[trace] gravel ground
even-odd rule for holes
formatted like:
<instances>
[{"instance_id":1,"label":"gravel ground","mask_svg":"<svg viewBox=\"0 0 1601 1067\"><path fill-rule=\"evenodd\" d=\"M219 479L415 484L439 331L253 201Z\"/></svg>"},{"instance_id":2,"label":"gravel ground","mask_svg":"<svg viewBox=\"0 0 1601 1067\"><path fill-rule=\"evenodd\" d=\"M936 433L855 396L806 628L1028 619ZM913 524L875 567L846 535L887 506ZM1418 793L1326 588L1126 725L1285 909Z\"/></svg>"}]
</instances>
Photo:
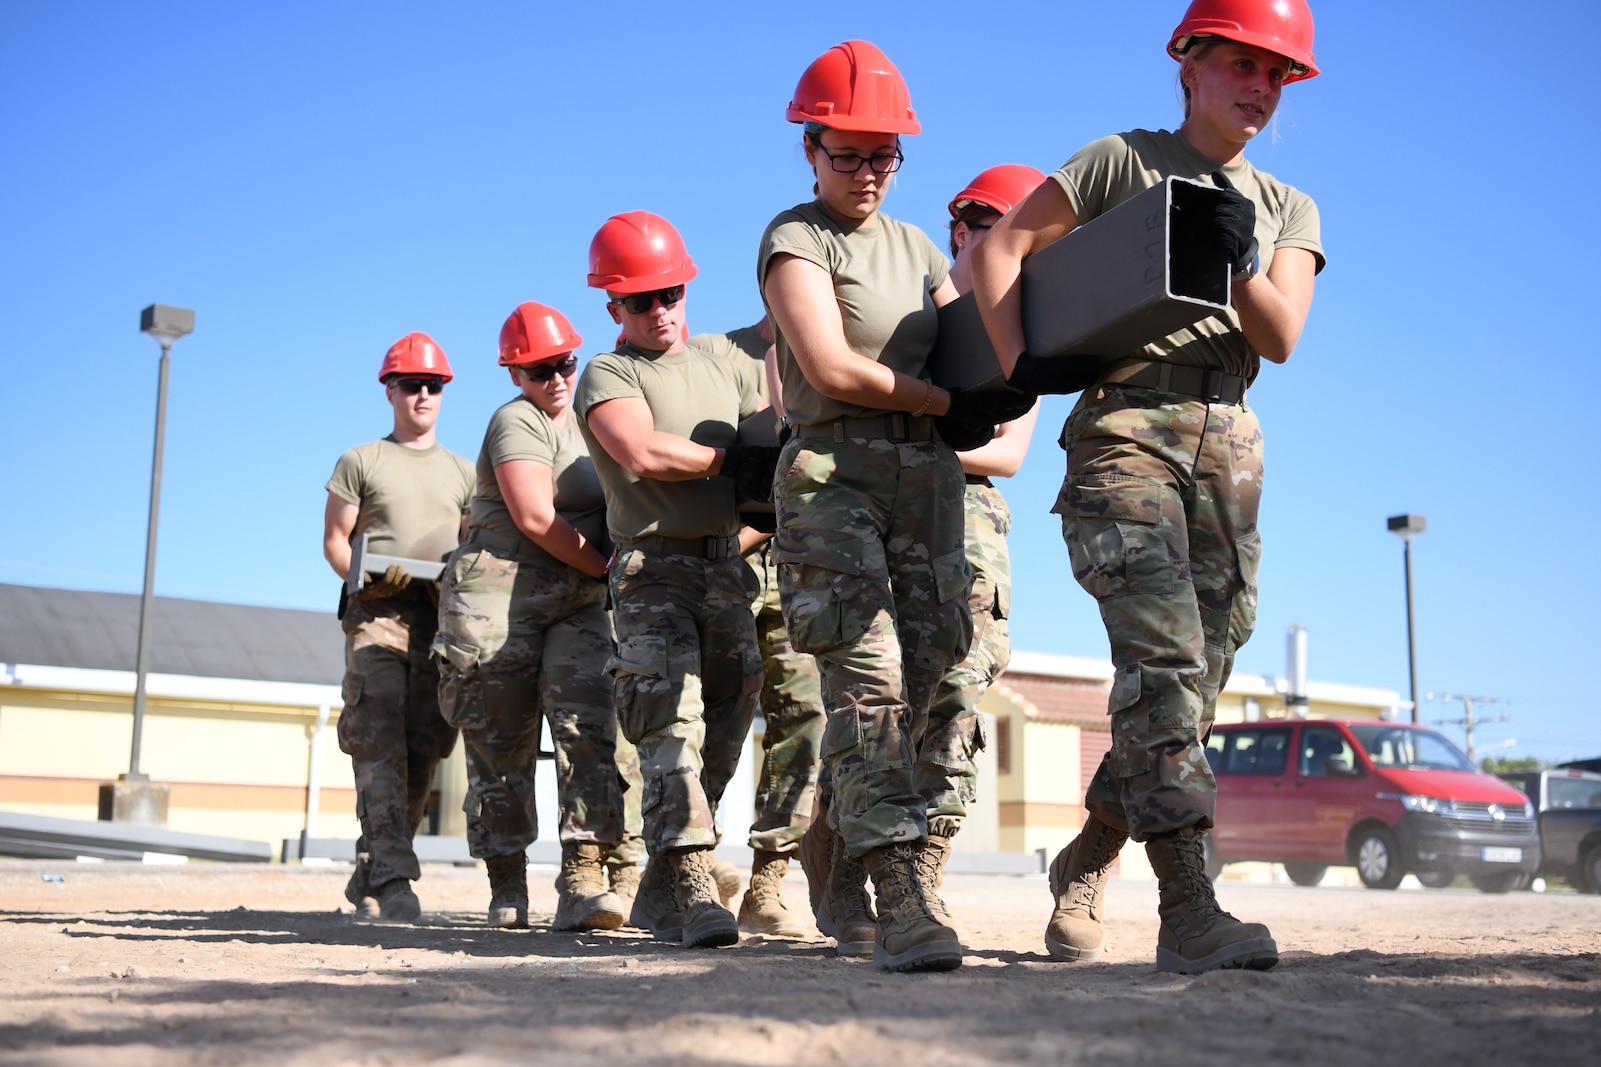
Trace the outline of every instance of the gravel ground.
<instances>
[{"instance_id":1,"label":"gravel ground","mask_svg":"<svg viewBox=\"0 0 1601 1067\"><path fill-rule=\"evenodd\" d=\"M82 1065L197 1064L796 1064L1169 1063L1321 1062L1408 1065L1486 1063L1596 1064L1601 1056L1601 896L1560 892L1487 896L1468 890L1397 892L1222 883L1218 893L1231 912L1272 927L1284 961L1272 972L1218 972L1193 978L1155 972L1155 884L1113 883L1108 902L1109 953L1096 964L1059 964L1044 956L1041 935L1050 904L1043 878L951 876L946 899L975 936L963 968L946 975L891 975L832 955L827 941L754 943L691 953L630 932L578 936L547 931L555 901L548 870L531 869L537 928L513 933L480 927L488 887L482 870L429 866L417 887L427 913L418 925L356 925L340 893L348 868L201 865L169 867L0 860L0 1064ZM797 867L785 884L792 908L804 909L804 882Z\"/></svg>"}]
</instances>

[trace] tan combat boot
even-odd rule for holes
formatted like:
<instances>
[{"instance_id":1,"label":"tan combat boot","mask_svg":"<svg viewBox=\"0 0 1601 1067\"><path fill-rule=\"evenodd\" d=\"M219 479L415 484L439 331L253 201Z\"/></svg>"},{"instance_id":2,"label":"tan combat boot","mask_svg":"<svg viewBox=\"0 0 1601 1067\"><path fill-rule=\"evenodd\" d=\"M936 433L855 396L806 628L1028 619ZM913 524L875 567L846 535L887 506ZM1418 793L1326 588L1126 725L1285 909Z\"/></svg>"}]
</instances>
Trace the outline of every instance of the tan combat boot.
<instances>
[{"instance_id":1,"label":"tan combat boot","mask_svg":"<svg viewBox=\"0 0 1601 1067\"><path fill-rule=\"evenodd\" d=\"M959 967L962 961L962 949L954 931L938 923L930 913L918 874L920 844L898 844L869 850L863 857L863 863L872 879L876 896L877 926L872 960L876 965L894 971L948 971Z\"/></svg>"},{"instance_id":2,"label":"tan combat boot","mask_svg":"<svg viewBox=\"0 0 1601 1067\"><path fill-rule=\"evenodd\" d=\"M1278 963L1277 946L1265 925L1241 922L1218 907L1211 880L1206 876L1202 839L1205 832L1193 827L1147 840L1145 849L1159 881L1159 915L1161 919L1157 952L1158 971L1191 974L1222 968L1269 969Z\"/></svg>"},{"instance_id":3,"label":"tan combat boot","mask_svg":"<svg viewBox=\"0 0 1601 1067\"><path fill-rule=\"evenodd\" d=\"M683 937L683 915L677 901L676 874L666 855L658 853L650 856L639 882L629 916L630 925L650 931L655 939L680 944Z\"/></svg>"},{"instance_id":4,"label":"tan combat boot","mask_svg":"<svg viewBox=\"0 0 1601 1067\"><path fill-rule=\"evenodd\" d=\"M554 884L558 892L558 906L552 925L553 930L610 930L620 927L627 916L623 904L607 887L603 862L603 845L591 842L564 842L562 846L562 864Z\"/></svg>"},{"instance_id":5,"label":"tan combat boot","mask_svg":"<svg viewBox=\"0 0 1601 1067\"><path fill-rule=\"evenodd\" d=\"M739 896L742 887L738 868L728 862L717 857L714 852L709 852L710 872L716 884L718 895L725 910L730 908L734 900Z\"/></svg>"},{"instance_id":6,"label":"tan combat boot","mask_svg":"<svg viewBox=\"0 0 1601 1067\"><path fill-rule=\"evenodd\" d=\"M635 863L616 861L607 864L608 881L612 893L617 896L625 911L631 909L632 903L638 892L641 878L639 866Z\"/></svg>"},{"instance_id":7,"label":"tan combat boot","mask_svg":"<svg viewBox=\"0 0 1601 1067\"><path fill-rule=\"evenodd\" d=\"M380 916L380 904L368 880L370 869L370 855L365 852L357 853L355 866L344 890L345 897L355 908L355 919L360 920L377 920Z\"/></svg>"},{"instance_id":8,"label":"tan combat boot","mask_svg":"<svg viewBox=\"0 0 1601 1067\"><path fill-rule=\"evenodd\" d=\"M399 878L391 881L377 888L374 893L379 905L379 921L411 923L421 916L420 902L407 879Z\"/></svg>"},{"instance_id":9,"label":"tan combat boot","mask_svg":"<svg viewBox=\"0 0 1601 1067\"><path fill-rule=\"evenodd\" d=\"M832 852L823 884L823 894L815 911L819 931L835 940L836 955L844 957L865 957L873 954L877 930L877 920L867 888L868 874L861 861L850 859L846 853L843 838L830 834Z\"/></svg>"},{"instance_id":10,"label":"tan combat boot","mask_svg":"<svg viewBox=\"0 0 1601 1067\"><path fill-rule=\"evenodd\" d=\"M796 851L797 856L807 880L809 901L814 917L818 914L828 882L835 839L832 829L827 825L826 809L816 815L802 836Z\"/></svg>"},{"instance_id":11,"label":"tan combat boot","mask_svg":"<svg viewBox=\"0 0 1601 1067\"><path fill-rule=\"evenodd\" d=\"M957 924L937 891L943 883L943 873L951 851L951 837L931 834L918 855L918 875L929 910L935 921L956 933L960 944L965 949L970 948L970 935L965 928Z\"/></svg>"},{"instance_id":12,"label":"tan combat boot","mask_svg":"<svg viewBox=\"0 0 1601 1067\"><path fill-rule=\"evenodd\" d=\"M682 916L682 944L685 948L729 946L738 943L739 931L735 917L719 903L718 888L713 872L713 857L710 849L678 849L666 854L674 872L677 904Z\"/></svg>"},{"instance_id":13,"label":"tan combat boot","mask_svg":"<svg viewBox=\"0 0 1601 1067\"><path fill-rule=\"evenodd\" d=\"M490 928L509 929L527 929L528 895L526 876L526 853L519 852L511 855L489 857L485 859L492 897L488 910L487 924Z\"/></svg>"},{"instance_id":14,"label":"tan combat boot","mask_svg":"<svg viewBox=\"0 0 1601 1067\"><path fill-rule=\"evenodd\" d=\"M1102 955L1104 940L1101 901L1109 869L1127 839L1127 834L1090 815L1086 819L1077 838L1057 854L1049 868L1049 885L1056 904L1045 933L1046 948L1052 958L1060 960L1095 960Z\"/></svg>"},{"instance_id":15,"label":"tan combat boot","mask_svg":"<svg viewBox=\"0 0 1601 1067\"><path fill-rule=\"evenodd\" d=\"M743 898L738 915L740 933L775 938L804 938L808 930L786 906L781 896L781 883L791 861L788 854L756 849L748 889Z\"/></svg>"}]
</instances>

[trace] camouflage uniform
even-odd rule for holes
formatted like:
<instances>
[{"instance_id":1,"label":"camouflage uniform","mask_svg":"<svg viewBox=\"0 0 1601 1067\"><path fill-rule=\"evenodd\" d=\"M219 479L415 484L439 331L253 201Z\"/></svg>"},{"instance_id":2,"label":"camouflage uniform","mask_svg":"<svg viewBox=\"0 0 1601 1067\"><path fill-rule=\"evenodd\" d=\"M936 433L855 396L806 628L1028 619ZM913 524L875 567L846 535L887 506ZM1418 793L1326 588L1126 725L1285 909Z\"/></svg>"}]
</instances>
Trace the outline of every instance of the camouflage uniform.
<instances>
[{"instance_id":1,"label":"camouflage uniform","mask_svg":"<svg viewBox=\"0 0 1601 1067\"><path fill-rule=\"evenodd\" d=\"M969 475L964 498L966 556L975 574L968 600L973 620L973 638L967 657L943 675L930 708L928 726L919 744L915 776L918 790L927 803L930 834L945 837L955 836L965 818L967 804L974 801L977 775L972 758L985 746L978 706L985 691L1008 665L1011 649L1007 619L1012 595L1007 538L1011 523L1009 509L1000 491L986 478Z\"/></svg>"},{"instance_id":2,"label":"camouflage uniform","mask_svg":"<svg viewBox=\"0 0 1601 1067\"><path fill-rule=\"evenodd\" d=\"M636 865L647 857L642 831L641 801L643 782L637 750L627 738L619 731L615 740L616 765L623 782L623 835L608 852L606 862L609 867Z\"/></svg>"},{"instance_id":3,"label":"camouflage uniform","mask_svg":"<svg viewBox=\"0 0 1601 1067\"><path fill-rule=\"evenodd\" d=\"M605 611L605 584L530 548L523 552L476 528L446 565L439 609L439 633L431 647L440 671L439 708L445 719L463 730L470 781L465 807L470 853L477 859L522 853L538 836L534 787L541 717L548 721L555 748L562 843L613 843L622 836L623 787L614 752L616 729L605 668L613 646L610 624Z\"/></svg>"},{"instance_id":4,"label":"camouflage uniform","mask_svg":"<svg viewBox=\"0 0 1601 1067\"><path fill-rule=\"evenodd\" d=\"M1217 789L1203 750L1219 694L1232 668L1234 654L1254 630L1259 542L1257 518L1262 476L1262 438L1256 416L1244 403L1229 405L1136 387L1101 385L1086 390L1065 425L1061 442L1068 455L1067 475L1056 505L1076 579L1098 601L1110 641L1115 674L1110 700L1113 743L1087 793L1086 808L1103 822L1141 841L1189 827L1211 827Z\"/></svg>"},{"instance_id":5,"label":"camouflage uniform","mask_svg":"<svg viewBox=\"0 0 1601 1067\"><path fill-rule=\"evenodd\" d=\"M368 856L364 875L369 891L397 879L417 880L421 874L411 840L423 817L435 768L454 746L457 731L439 717L437 699L438 677L427 651L437 623L435 603L420 581L392 598L352 597L341 622L346 635L343 709L336 724L340 749L352 758L362 834L357 851Z\"/></svg>"},{"instance_id":6,"label":"camouflage uniform","mask_svg":"<svg viewBox=\"0 0 1601 1067\"><path fill-rule=\"evenodd\" d=\"M748 843L753 850L781 853L794 852L810 821L815 800L824 723L818 666L813 656L792 649L782 616L775 554L770 539L744 555L762 590L754 604L763 671L761 706L764 722L763 755L756 788L755 817Z\"/></svg>"},{"instance_id":7,"label":"camouflage uniform","mask_svg":"<svg viewBox=\"0 0 1601 1067\"><path fill-rule=\"evenodd\" d=\"M725 558L709 560L658 549L659 538L620 543L610 577L618 642L616 655L607 666L614 678L613 699L620 731L637 749L644 787L641 803L644 838L650 854L681 848L705 848L715 844L715 808L733 773L756 709L761 666L750 603L756 592L753 576L737 554L736 538L707 538L729 549Z\"/></svg>"},{"instance_id":8,"label":"camouflage uniform","mask_svg":"<svg viewBox=\"0 0 1601 1067\"><path fill-rule=\"evenodd\" d=\"M884 415L800 427L781 453L775 487L779 523L775 544L785 621L795 648L817 656L827 717L821 751L834 791L828 812L855 858L874 848L926 838L926 804L914 785L915 741L923 732L935 687L945 671L966 656L973 632L967 594L973 573L963 551L961 508L963 477L956 455L936 437L929 419Z\"/></svg>"}]
</instances>

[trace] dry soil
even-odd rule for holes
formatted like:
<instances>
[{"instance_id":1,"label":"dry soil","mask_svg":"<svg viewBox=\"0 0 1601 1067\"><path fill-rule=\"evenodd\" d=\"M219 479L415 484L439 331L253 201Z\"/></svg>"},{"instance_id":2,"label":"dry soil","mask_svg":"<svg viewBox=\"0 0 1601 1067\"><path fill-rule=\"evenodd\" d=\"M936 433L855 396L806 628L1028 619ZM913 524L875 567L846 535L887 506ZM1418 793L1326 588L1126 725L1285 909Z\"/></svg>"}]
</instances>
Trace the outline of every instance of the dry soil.
<instances>
[{"instance_id":1,"label":"dry soil","mask_svg":"<svg viewBox=\"0 0 1601 1067\"><path fill-rule=\"evenodd\" d=\"M2 861L0 879L0 1065L554 1063L577 1065L859 1063L929 1067L986 1063L1185 1064L1276 1062L1595 1065L1601 1057L1601 897L1564 892L1487 896L1468 890L1396 892L1223 883L1218 891L1230 911L1271 925L1284 958L1277 970L1181 977L1154 971L1155 884L1113 883L1108 908L1109 952L1100 963L1049 962L1040 940L1050 901L1042 878L952 876L947 901L973 931L975 946L960 971L941 975L891 975L832 955L826 941L748 943L726 950L683 951L628 931L584 936L548 932L554 901L547 870L531 870L538 921L530 932L488 931L479 925L488 890L482 870L429 866L417 888L428 914L416 926L357 925L342 898L343 868L167 866ZM792 908L804 907L804 886L798 867L786 882Z\"/></svg>"}]
</instances>

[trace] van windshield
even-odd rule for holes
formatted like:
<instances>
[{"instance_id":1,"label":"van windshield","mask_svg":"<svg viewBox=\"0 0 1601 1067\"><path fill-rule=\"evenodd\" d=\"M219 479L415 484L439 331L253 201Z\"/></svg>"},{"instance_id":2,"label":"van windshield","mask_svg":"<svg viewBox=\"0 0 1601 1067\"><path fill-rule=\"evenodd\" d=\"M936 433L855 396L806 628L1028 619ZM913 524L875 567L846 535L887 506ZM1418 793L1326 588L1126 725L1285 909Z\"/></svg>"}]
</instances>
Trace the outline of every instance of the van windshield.
<instances>
[{"instance_id":1,"label":"van windshield","mask_svg":"<svg viewBox=\"0 0 1601 1067\"><path fill-rule=\"evenodd\" d=\"M1353 725L1349 727L1375 766L1427 770L1477 771L1474 765L1459 749L1433 730L1374 724Z\"/></svg>"}]
</instances>

